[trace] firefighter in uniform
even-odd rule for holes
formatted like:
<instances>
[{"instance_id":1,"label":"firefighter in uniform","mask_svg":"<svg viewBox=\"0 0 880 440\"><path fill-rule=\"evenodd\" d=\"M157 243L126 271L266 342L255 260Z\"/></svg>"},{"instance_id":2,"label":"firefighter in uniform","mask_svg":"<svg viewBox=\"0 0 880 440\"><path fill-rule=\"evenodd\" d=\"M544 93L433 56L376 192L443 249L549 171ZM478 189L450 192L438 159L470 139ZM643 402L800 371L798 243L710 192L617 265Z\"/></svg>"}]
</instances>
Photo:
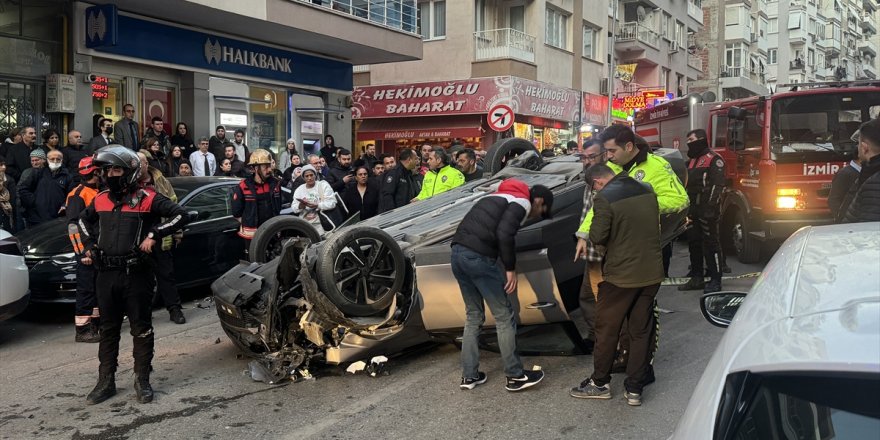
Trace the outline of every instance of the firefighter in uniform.
<instances>
[{"instance_id":1,"label":"firefighter in uniform","mask_svg":"<svg viewBox=\"0 0 880 440\"><path fill-rule=\"evenodd\" d=\"M116 394L115 379L121 329L124 315L128 317L132 337L135 379L134 387L139 403L152 402L153 391L149 382L154 346L154 334L151 321L151 306L154 278L153 270L149 265L149 256L164 238L181 229L189 219L182 207L150 188L140 188L138 183L140 167L139 158L135 152L123 146L111 145L96 152L93 163L102 170L107 190L100 192L89 207L81 215L78 224L86 256L82 262L86 264L95 264L98 272L96 286L98 304L102 314L99 353L99 378L97 384L87 397L87 404L98 404Z\"/></svg>"},{"instance_id":2,"label":"firefighter in uniform","mask_svg":"<svg viewBox=\"0 0 880 440\"><path fill-rule=\"evenodd\" d=\"M77 284L76 289L75 324L76 333L75 342L95 343L99 342L99 322L100 315L95 292L95 283L96 273L93 265L87 265L82 263L83 252L79 232L76 224L82 211L88 207L98 193L99 180L98 169L92 164L92 156L81 158L78 165L78 172L81 183L68 194L65 204L65 210L68 221L69 237L74 246L74 250L77 256L76 273Z\"/></svg>"},{"instance_id":3,"label":"firefighter in uniform","mask_svg":"<svg viewBox=\"0 0 880 440\"><path fill-rule=\"evenodd\" d=\"M687 283L678 288L682 291L703 289L704 293L721 291L721 258L719 236L720 200L725 186L724 167L724 160L709 147L705 130L697 129L687 133L687 154L689 158L687 191L690 202L689 217L692 223L688 235L691 270L690 277ZM706 272L710 279L708 284L704 284L704 260Z\"/></svg>"},{"instance_id":4,"label":"firefighter in uniform","mask_svg":"<svg viewBox=\"0 0 880 440\"><path fill-rule=\"evenodd\" d=\"M247 164L253 172L240 181L239 185L234 188L231 205L232 214L240 223L239 236L247 240L252 240L259 226L271 218L280 214L282 202L281 197L281 180L274 176L272 170L272 159L270 153L263 149L256 149L250 156Z\"/></svg>"}]
</instances>

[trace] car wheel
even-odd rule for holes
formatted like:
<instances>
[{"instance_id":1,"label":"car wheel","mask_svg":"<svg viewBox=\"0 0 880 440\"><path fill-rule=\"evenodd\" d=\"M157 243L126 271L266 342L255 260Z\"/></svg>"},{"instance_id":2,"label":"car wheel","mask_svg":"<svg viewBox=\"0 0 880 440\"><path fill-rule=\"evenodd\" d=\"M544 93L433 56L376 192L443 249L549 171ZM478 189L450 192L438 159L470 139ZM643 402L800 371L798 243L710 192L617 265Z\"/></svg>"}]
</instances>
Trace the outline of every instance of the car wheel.
<instances>
[{"instance_id":1,"label":"car wheel","mask_svg":"<svg viewBox=\"0 0 880 440\"><path fill-rule=\"evenodd\" d=\"M317 282L322 292L343 312L351 316L368 316L384 311L391 303L394 296L403 286L405 278L405 257L397 243L389 234L377 228L362 226L354 226L339 230L328 239L321 248L317 268Z\"/></svg>"},{"instance_id":2,"label":"car wheel","mask_svg":"<svg viewBox=\"0 0 880 440\"><path fill-rule=\"evenodd\" d=\"M489 149L484 159L484 172L487 176L494 174L506 166L507 162L517 156L528 151L532 151L538 154L536 147L530 142L521 138L506 138L497 141Z\"/></svg>"},{"instance_id":3,"label":"car wheel","mask_svg":"<svg viewBox=\"0 0 880 440\"><path fill-rule=\"evenodd\" d=\"M751 264L756 263L760 260L761 243L751 236L748 223L741 209L736 214L731 229L731 240L740 262L746 264Z\"/></svg>"},{"instance_id":4,"label":"car wheel","mask_svg":"<svg viewBox=\"0 0 880 440\"><path fill-rule=\"evenodd\" d=\"M289 215L275 216L267 221L258 228L250 244L249 251L249 260L252 262L265 263L281 255L282 248L286 240L295 237L304 237L310 239L313 243L320 241L320 235L314 226L301 218Z\"/></svg>"}]
</instances>

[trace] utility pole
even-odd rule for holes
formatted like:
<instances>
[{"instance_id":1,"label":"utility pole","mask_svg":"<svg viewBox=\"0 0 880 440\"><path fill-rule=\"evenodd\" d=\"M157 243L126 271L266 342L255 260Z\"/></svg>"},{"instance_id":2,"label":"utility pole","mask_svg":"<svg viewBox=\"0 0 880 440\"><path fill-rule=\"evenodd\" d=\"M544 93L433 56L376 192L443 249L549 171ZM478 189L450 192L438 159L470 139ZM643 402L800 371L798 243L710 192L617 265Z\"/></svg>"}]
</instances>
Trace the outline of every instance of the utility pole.
<instances>
[{"instance_id":1,"label":"utility pole","mask_svg":"<svg viewBox=\"0 0 880 440\"><path fill-rule=\"evenodd\" d=\"M608 93L607 118L607 122L606 126L610 126L612 123L612 112L614 95L615 83L614 76L616 68L615 63L615 45L618 14L618 0L609 0L612 8L612 16L611 27L608 38L608 85L607 89Z\"/></svg>"}]
</instances>

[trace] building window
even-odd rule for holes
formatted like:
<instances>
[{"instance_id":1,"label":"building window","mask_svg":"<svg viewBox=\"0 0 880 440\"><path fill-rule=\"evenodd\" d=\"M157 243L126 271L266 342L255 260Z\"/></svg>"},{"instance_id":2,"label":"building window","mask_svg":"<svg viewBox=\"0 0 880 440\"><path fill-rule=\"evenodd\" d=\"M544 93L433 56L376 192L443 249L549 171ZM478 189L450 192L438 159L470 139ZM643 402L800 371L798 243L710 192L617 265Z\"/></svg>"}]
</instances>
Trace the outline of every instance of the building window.
<instances>
[{"instance_id":1,"label":"building window","mask_svg":"<svg viewBox=\"0 0 880 440\"><path fill-rule=\"evenodd\" d=\"M807 56L807 66L812 67L816 66L815 61L816 59L815 55L815 51L812 49L808 49Z\"/></svg>"},{"instance_id":2,"label":"building window","mask_svg":"<svg viewBox=\"0 0 880 440\"><path fill-rule=\"evenodd\" d=\"M788 29L791 30L797 29L801 28L801 24L802 14L798 13L789 16L788 25Z\"/></svg>"},{"instance_id":3,"label":"building window","mask_svg":"<svg viewBox=\"0 0 880 440\"><path fill-rule=\"evenodd\" d=\"M681 22L677 21L675 29L675 39L678 43L679 47L687 47L687 35L685 31L685 25Z\"/></svg>"},{"instance_id":4,"label":"building window","mask_svg":"<svg viewBox=\"0 0 880 440\"><path fill-rule=\"evenodd\" d=\"M599 60L598 51L598 38L602 31L589 25L584 25L583 30L583 39L584 45L583 56L590 59L595 60Z\"/></svg>"},{"instance_id":5,"label":"building window","mask_svg":"<svg viewBox=\"0 0 880 440\"><path fill-rule=\"evenodd\" d=\"M438 39L446 37L446 26L445 22L446 8L446 4L445 0L430 0L418 3L418 10L420 33L424 40Z\"/></svg>"},{"instance_id":6,"label":"building window","mask_svg":"<svg viewBox=\"0 0 880 440\"><path fill-rule=\"evenodd\" d=\"M769 49L768 52L768 64L773 65L777 64L777 49Z\"/></svg>"},{"instance_id":7,"label":"building window","mask_svg":"<svg viewBox=\"0 0 880 440\"><path fill-rule=\"evenodd\" d=\"M567 49L567 37L568 15L562 12L552 8L547 8L546 13L545 40L546 44L562 49Z\"/></svg>"},{"instance_id":8,"label":"building window","mask_svg":"<svg viewBox=\"0 0 880 440\"><path fill-rule=\"evenodd\" d=\"M734 43L730 44L726 44L725 51L725 57L727 69L734 68L741 68L743 65L743 61L746 55L746 47L741 43ZM740 71L735 73L741 73Z\"/></svg>"},{"instance_id":9,"label":"building window","mask_svg":"<svg viewBox=\"0 0 880 440\"><path fill-rule=\"evenodd\" d=\"M820 51L817 55L817 65L816 63L817 68L825 68L829 66L826 66L825 55L821 52Z\"/></svg>"},{"instance_id":10,"label":"building window","mask_svg":"<svg viewBox=\"0 0 880 440\"><path fill-rule=\"evenodd\" d=\"M736 6L726 7L725 16L725 25L735 25L739 24L740 7Z\"/></svg>"},{"instance_id":11,"label":"building window","mask_svg":"<svg viewBox=\"0 0 880 440\"><path fill-rule=\"evenodd\" d=\"M768 24L768 33L778 33L778 19L776 18L770 18Z\"/></svg>"},{"instance_id":12,"label":"building window","mask_svg":"<svg viewBox=\"0 0 880 440\"><path fill-rule=\"evenodd\" d=\"M486 30L485 23L485 0L475 0L475 31L480 32Z\"/></svg>"}]
</instances>

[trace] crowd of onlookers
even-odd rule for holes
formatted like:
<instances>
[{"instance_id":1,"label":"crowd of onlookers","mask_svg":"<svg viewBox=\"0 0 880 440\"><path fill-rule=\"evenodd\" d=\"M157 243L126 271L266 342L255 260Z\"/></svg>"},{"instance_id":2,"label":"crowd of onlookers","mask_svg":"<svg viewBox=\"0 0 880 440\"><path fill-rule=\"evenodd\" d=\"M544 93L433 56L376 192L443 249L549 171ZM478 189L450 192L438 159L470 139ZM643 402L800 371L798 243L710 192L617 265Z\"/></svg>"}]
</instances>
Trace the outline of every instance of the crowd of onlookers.
<instances>
[{"instance_id":1,"label":"crowd of onlookers","mask_svg":"<svg viewBox=\"0 0 880 440\"><path fill-rule=\"evenodd\" d=\"M97 134L87 141L78 130L68 130L65 145L61 133L49 127L41 132L31 126L9 130L0 146L0 228L14 233L64 215L65 198L79 182L78 164L82 158L90 156L98 149L111 144L123 145L144 154L150 166L167 177L188 176L214 176L245 177L253 172L248 163L251 151L245 142L245 131L237 128L230 137L223 126L218 126L212 136L194 139L187 124L179 121L170 136L161 117L153 117L149 126L142 130L134 118L134 107L127 103L123 108L124 117L115 123L109 118L96 118ZM276 154L272 152L272 171L293 194L305 184L299 195L304 196L318 192L333 199L321 205L342 221L356 213L363 219L416 200L423 199L462 183L482 176L482 162L485 152L454 143L449 149L424 144L418 151L403 148L394 155L377 153L374 145L368 145L355 157L351 150L337 146L332 135L326 135L315 154L302 154L294 139L288 139L284 148ZM404 167L395 174L405 183L401 185L395 180L389 186L383 178L400 165ZM295 214L307 217L315 216L317 209L297 209L299 204L293 203ZM424 191L422 185L426 175L432 186ZM431 171L445 175L433 180ZM314 175L314 181L308 181L304 173Z\"/></svg>"}]
</instances>

